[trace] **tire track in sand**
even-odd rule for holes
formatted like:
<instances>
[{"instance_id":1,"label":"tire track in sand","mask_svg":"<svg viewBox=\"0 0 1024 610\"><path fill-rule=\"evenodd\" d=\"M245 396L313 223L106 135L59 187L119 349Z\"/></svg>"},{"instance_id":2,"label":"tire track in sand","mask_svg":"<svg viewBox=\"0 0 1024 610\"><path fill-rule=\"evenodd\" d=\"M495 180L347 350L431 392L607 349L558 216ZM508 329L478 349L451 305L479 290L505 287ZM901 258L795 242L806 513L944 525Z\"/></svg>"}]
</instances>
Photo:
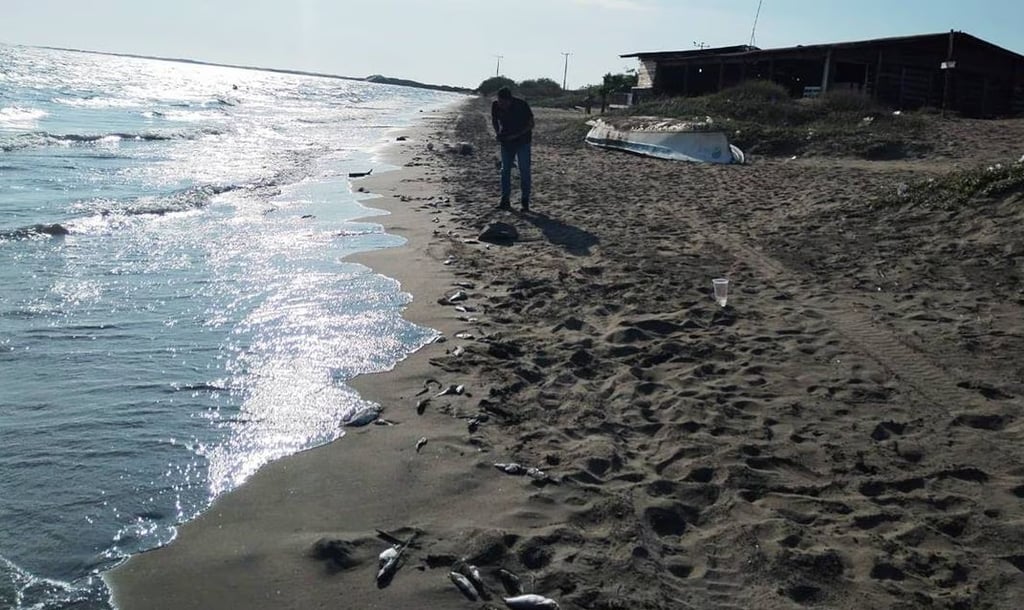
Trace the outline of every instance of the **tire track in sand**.
<instances>
[{"instance_id":1,"label":"tire track in sand","mask_svg":"<svg viewBox=\"0 0 1024 610\"><path fill-rule=\"evenodd\" d=\"M807 283L808 279L789 269L785 265L757 250L720 235L720 245L742 256L744 261L761 274L778 290L805 307L813 310L833 322L838 333L928 402L940 407L948 414L978 399L974 394L959 387L951 374L935 364L925 355L902 342L894 332L879 326L868 314L851 309L822 308L798 297L800 291L792 289L793 285ZM854 304L847 300L844 305L848 307Z\"/></svg>"}]
</instances>

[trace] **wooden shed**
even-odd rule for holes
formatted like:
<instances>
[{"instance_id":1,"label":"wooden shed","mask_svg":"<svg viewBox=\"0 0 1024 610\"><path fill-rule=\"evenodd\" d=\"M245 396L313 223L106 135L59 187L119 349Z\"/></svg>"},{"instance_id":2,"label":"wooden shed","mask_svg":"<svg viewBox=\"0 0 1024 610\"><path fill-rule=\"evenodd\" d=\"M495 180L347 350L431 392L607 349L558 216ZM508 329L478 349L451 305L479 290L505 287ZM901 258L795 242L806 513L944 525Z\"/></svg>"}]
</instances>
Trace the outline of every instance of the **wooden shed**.
<instances>
[{"instance_id":1,"label":"wooden shed","mask_svg":"<svg viewBox=\"0 0 1024 610\"><path fill-rule=\"evenodd\" d=\"M910 110L926 106L954 110L969 116L1004 116L1024 113L1024 56L962 32L945 33L768 49L744 45L696 50L625 54L622 58L637 58L640 63L638 87L634 90L634 99L660 95L701 95L718 91L750 79L772 80L787 88L794 97L813 96L836 90L857 91L897 108Z\"/></svg>"}]
</instances>

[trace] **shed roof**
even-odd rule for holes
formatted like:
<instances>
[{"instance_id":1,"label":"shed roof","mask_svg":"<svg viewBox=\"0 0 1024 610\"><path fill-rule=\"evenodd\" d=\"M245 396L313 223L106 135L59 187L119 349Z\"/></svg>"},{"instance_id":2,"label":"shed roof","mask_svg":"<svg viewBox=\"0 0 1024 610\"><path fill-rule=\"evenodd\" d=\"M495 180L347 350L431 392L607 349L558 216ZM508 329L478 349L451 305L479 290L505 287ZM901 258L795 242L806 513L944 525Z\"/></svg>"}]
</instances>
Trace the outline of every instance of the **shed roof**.
<instances>
[{"instance_id":1,"label":"shed roof","mask_svg":"<svg viewBox=\"0 0 1024 610\"><path fill-rule=\"evenodd\" d=\"M815 51L825 51L831 48L847 49L851 48L898 44L907 44L927 42L933 42L940 39L945 40L952 33L959 39L965 39L1000 53L1009 55L1024 62L1024 56L964 32L947 32L843 42L763 49L747 45L740 45L688 51L672 51L638 52L620 55L623 58L632 58L660 60L682 60L693 59L704 56L727 57L755 57L772 54Z\"/></svg>"}]
</instances>

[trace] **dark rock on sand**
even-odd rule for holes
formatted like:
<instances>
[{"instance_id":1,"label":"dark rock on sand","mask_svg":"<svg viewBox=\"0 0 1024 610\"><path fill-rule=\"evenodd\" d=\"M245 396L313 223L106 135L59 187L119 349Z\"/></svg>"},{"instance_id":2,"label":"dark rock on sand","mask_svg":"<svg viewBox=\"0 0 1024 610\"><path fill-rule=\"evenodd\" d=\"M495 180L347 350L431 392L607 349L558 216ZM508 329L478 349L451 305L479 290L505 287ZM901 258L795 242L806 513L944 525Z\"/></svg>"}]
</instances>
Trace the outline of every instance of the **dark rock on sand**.
<instances>
[{"instance_id":1,"label":"dark rock on sand","mask_svg":"<svg viewBox=\"0 0 1024 610\"><path fill-rule=\"evenodd\" d=\"M486 242L498 244L511 244L518 240L519 236L518 231L515 227L507 223L501 222L497 222L490 225L479 235L478 240L482 242Z\"/></svg>"},{"instance_id":2,"label":"dark rock on sand","mask_svg":"<svg viewBox=\"0 0 1024 610\"><path fill-rule=\"evenodd\" d=\"M354 557L356 548L353 543L340 539L321 538L313 546L311 553L313 557L319 560L329 561L334 565L341 569L348 569L356 566L361 562Z\"/></svg>"}]
</instances>

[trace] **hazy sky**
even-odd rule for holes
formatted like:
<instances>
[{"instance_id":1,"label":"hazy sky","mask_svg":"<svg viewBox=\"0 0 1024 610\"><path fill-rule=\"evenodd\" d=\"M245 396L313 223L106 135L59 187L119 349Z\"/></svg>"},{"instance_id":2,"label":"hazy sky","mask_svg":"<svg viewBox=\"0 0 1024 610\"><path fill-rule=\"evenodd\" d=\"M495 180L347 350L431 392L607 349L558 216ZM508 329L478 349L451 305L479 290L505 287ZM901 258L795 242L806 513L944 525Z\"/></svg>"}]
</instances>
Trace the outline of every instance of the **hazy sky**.
<instances>
[{"instance_id":1,"label":"hazy sky","mask_svg":"<svg viewBox=\"0 0 1024 610\"><path fill-rule=\"evenodd\" d=\"M563 51L569 52L569 87L598 82L604 73L634 67L634 60L619 59L619 54L646 50L675 50L693 48L695 43L722 46L749 42L758 0L167 0L0 0L0 42L64 47L196 59L217 62L326 72L359 77L377 73L431 82L475 87L483 79L494 74L499 53L502 73L517 80L542 76L562 82ZM755 42L761 48L945 31L956 28L1024 54L1024 0L765 0Z\"/></svg>"}]
</instances>

